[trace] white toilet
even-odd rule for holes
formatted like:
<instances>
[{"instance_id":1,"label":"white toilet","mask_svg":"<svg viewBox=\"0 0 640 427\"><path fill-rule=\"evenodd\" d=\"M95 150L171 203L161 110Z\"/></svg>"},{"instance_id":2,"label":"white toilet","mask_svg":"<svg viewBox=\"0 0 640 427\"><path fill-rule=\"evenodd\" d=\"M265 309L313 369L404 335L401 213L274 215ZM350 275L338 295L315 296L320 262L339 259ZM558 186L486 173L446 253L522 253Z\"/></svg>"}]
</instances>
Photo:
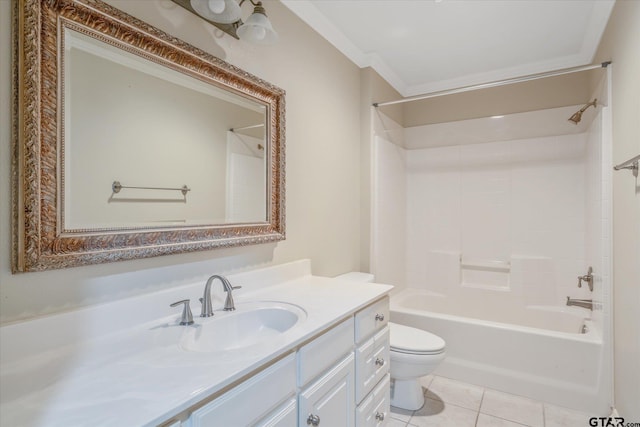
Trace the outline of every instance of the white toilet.
<instances>
[{"instance_id":1,"label":"white toilet","mask_svg":"<svg viewBox=\"0 0 640 427\"><path fill-rule=\"evenodd\" d=\"M418 379L430 373L445 359L445 342L442 338L423 330L395 323L389 322L390 332L390 348L391 362L390 371L393 381L391 396L391 405L402 409L413 410L421 408L424 403L424 396L421 384Z\"/></svg>"},{"instance_id":2,"label":"white toilet","mask_svg":"<svg viewBox=\"0 0 640 427\"><path fill-rule=\"evenodd\" d=\"M416 410L422 407L424 403L424 396L422 388L419 382L420 378L432 372L445 359L445 341L436 335L423 330L394 323L389 321L390 333L390 347L391 361L390 372L392 380L391 401L392 406L408 410ZM340 279L361 282L374 282L374 276L367 273L354 272L336 276Z\"/></svg>"}]
</instances>

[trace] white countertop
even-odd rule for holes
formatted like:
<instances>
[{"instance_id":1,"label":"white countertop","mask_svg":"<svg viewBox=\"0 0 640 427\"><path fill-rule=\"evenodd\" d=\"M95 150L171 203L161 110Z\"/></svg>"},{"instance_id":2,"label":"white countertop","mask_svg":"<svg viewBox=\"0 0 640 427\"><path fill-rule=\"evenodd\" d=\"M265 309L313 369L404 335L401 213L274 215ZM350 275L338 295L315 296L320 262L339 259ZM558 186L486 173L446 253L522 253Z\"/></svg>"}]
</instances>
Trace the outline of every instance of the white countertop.
<instances>
[{"instance_id":1,"label":"white countertop","mask_svg":"<svg viewBox=\"0 0 640 427\"><path fill-rule=\"evenodd\" d=\"M147 296L7 326L0 328L1 351L0 370L0 426L155 426L235 382L275 358L289 352L310 338L347 317L352 313L390 292L392 286L367 283L353 283L338 279L311 276L308 260L228 277L234 285L242 283L243 289L236 291L234 297L238 311L249 301L279 301L297 305L305 310L307 317L277 338L250 351L211 354L186 351L177 346L183 326L176 325L181 310L168 308L167 300L191 298L195 323L206 322L225 314L217 310L213 319L199 318L200 305L197 301L205 285L201 283ZM157 304L150 310L145 304ZM128 325L128 316L134 323Z\"/></svg>"}]
</instances>

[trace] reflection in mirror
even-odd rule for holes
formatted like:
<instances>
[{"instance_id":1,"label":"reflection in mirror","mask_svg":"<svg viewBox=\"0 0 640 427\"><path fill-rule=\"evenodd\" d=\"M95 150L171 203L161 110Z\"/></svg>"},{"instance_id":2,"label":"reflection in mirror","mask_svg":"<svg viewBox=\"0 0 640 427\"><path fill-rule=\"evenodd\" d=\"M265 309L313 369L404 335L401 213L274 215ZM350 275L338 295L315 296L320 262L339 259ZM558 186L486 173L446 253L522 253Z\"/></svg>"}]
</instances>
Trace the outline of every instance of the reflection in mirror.
<instances>
[{"instance_id":1,"label":"reflection in mirror","mask_svg":"<svg viewBox=\"0 0 640 427\"><path fill-rule=\"evenodd\" d=\"M274 242L285 239L285 91L98 0L21 0L14 16L15 85L12 160L13 207L12 272L36 271L218 248Z\"/></svg>"},{"instance_id":2,"label":"reflection in mirror","mask_svg":"<svg viewBox=\"0 0 640 427\"><path fill-rule=\"evenodd\" d=\"M267 221L265 145L264 134L265 106L236 94L223 91L212 85L72 30L64 29L64 140L65 154L62 167L64 172L63 215L65 230L114 228L180 224L195 225Z\"/></svg>"}]
</instances>

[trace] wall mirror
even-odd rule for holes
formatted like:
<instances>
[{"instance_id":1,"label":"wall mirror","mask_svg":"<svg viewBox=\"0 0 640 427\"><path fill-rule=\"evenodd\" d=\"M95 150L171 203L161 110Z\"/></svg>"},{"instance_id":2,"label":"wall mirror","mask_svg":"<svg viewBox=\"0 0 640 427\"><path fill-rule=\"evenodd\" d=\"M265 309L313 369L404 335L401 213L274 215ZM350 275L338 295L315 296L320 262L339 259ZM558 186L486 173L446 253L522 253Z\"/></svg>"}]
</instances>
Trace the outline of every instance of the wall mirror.
<instances>
[{"instance_id":1,"label":"wall mirror","mask_svg":"<svg viewBox=\"0 0 640 427\"><path fill-rule=\"evenodd\" d=\"M284 239L284 91L264 81L97 0L15 0L14 4L15 74L14 142L13 151L14 209L13 272L43 270L215 248L271 242Z\"/></svg>"}]
</instances>

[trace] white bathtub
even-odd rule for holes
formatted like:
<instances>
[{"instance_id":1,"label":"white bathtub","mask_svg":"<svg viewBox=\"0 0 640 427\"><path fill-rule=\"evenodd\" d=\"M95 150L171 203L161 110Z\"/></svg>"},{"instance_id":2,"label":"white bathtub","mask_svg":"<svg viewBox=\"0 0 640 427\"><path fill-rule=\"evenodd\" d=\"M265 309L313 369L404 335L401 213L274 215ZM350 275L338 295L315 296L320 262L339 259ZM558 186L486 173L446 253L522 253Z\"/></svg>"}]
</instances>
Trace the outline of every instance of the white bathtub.
<instances>
[{"instance_id":1,"label":"white bathtub","mask_svg":"<svg viewBox=\"0 0 640 427\"><path fill-rule=\"evenodd\" d=\"M583 309L576 310L559 307L531 306L527 307L495 306L489 298L471 300L459 298L453 299L423 290L404 289L391 297L391 321L426 330L441 336L446 342L447 358L437 369L435 374L592 413L601 417L609 413L608 396L603 396L605 389L601 383L604 376L602 370L603 348L601 334L586 316L589 312Z\"/></svg>"}]
</instances>

